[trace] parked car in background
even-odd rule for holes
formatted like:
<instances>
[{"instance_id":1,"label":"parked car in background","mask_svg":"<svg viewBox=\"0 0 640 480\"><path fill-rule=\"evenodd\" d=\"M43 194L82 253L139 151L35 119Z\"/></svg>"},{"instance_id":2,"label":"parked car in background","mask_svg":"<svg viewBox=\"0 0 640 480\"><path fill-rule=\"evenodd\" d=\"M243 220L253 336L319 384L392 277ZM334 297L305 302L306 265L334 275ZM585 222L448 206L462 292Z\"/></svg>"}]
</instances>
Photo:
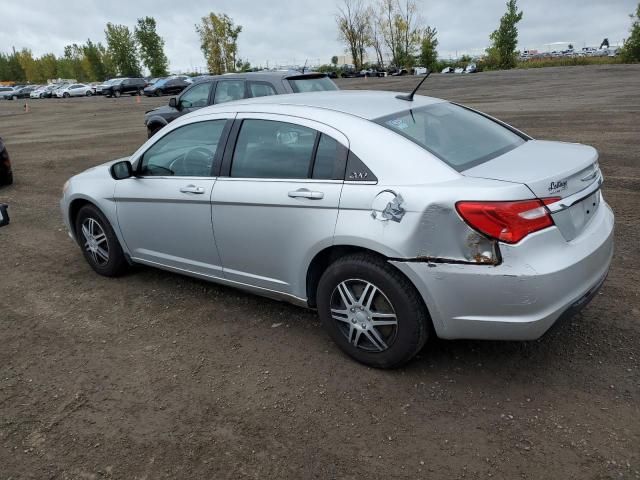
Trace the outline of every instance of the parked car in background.
<instances>
[{"instance_id":1,"label":"parked car in background","mask_svg":"<svg viewBox=\"0 0 640 480\"><path fill-rule=\"evenodd\" d=\"M285 72L254 72L217 76L208 76L186 88L179 97L171 99L169 105L157 108L146 113L145 120L149 138L168 123L185 114L206 106L240 99L291 93L297 93L317 91L331 91L339 89L326 74L312 72L303 74L295 71Z\"/></svg>"},{"instance_id":2,"label":"parked car in background","mask_svg":"<svg viewBox=\"0 0 640 480\"><path fill-rule=\"evenodd\" d=\"M72 84L60 89L56 90L56 96L59 98L64 98L84 96L93 96L93 89L91 86L77 83L78 84Z\"/></svg>"},{"instance_id":3,"label":"parked car in background","mask_svg":"<svg viewBox=\"0 0 640 480\"><path fill-rule=\"evenodd\" d=\"M0 138L0 185L9 185L13 183L13 176L10 158L2 138Z\"/></svg>"},{"instance_id":4,"label":"parked car in background","mask_svg":"<svg viewBox=\"0 0 640 480\"><path fill-rule=\"evenodd\" d=\"M49 86L50 85L41 85L43 86L39 86L31 92L29 96L31 99L35 99L44 98L43 96L45 91Z\"/></svg>"},{"instance_id":5,"label":"parked car in background","mask_svg":"<svg viewBox=\"0 0 640 480\"><path fill-rule=\"evenodd\" d=\"M55 91L62 86L59 84L52 84L47 87L42 93L42 97L40 98L50 98L55 97Z\"/></svg>"},{"instance_id":6,"label":"parked car in background","mask_svg":"<svg viewBox=\"0 0 640 480\"><path fill-rule=\"evenodd\" d=\"M144 89L147 85L146 81L142 78L118 78L107 84L102 85L101 92L103 96L119 98L123 94L138 95L142 95Z\"/></svg>"},{"instance_id":7,"label":"parked car in background","mask_svg":"<svg viewBox=\"0 0 640 480\"><path fill-rule=\"evenodd\" d=\"M60 83L62 84L57 84L50 92L50 98L60 98L56 95L58 91L63 89L70 85L69 83Z\"/></svg>"},{"instance_id":8,"label":"parked car in background","mask_svg":"<svg viewBox=\"0 0 640 480\"><path fill-rule=\"evenodd\" d=\"M357 360L372 367L396 367L410 360L432 335L448 339L533 340L544 334L561 316L571 316L595 296L605 280L613 255L614 215L601 194L602 177L595 148L579 144L536 140L512 127L472 109L434 98L372 91L346 91L254 98L204 109L175 121L128 157L93 168L70 179L64 186L61 206L65 224L92 270L104 276L120 276L131 263L158 267L317 309L322 323L339 348Z\"/></svg>"},{"instance_id":9,"label":"parked car in background","mask_svg":"<svg viewBox=\"0 0 640 480\"><path fill-rule=\"evenodd\" d=\"M450 66L446 67L444 67L441 72L443 74L447 74L454 73L454 68Z\"/></svg>"},{"instance_id":10,"label":"parked car in background","mask_svg":"<svg viewBox=\"0 0 640 480\"><path fill-rule=\"evenodd\" d=\"M465 73L476 73L477 71L477 67L476 63L470 63L465 67L464 72Z\"/></svg>"},{"instance_id":11,"label":"parked car in background","mask_svg":"<svg viewBox=\"0 0 640 480\"><path fill-rule=\"evenodd\" d=\"M22 86L24 87L17 88L12 91L8 92L0 93L3 99L8 100L15 100L20 99L29 98L30 94L37 86Z\"/></svg>"},{"instance_id":12,"label":"parked car in background","mask_svg":"<svg viewBox=\"0 0 640 480\"><path fill-rule=\"evenodd\" d=\"M144 94L147 96L152 96L173 95L178 94L188 87L191 83L186 81L184 78L179 78L167 77L159 80L153 84L147 86L144 90Z\"/></svg>"}]
</instances>

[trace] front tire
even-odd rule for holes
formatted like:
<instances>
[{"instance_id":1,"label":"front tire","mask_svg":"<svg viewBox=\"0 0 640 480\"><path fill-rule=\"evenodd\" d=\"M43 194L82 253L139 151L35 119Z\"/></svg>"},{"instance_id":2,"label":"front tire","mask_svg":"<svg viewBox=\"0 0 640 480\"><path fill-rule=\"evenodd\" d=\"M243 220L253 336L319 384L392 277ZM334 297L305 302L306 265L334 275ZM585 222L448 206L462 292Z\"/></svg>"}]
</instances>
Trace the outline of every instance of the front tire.
<instances>
[{"instance_id":1,"label":"front tire","mask_svg":"<svg viewBox=\"0 0 640 480\"><path fill-rule=\"evenodd\" d=\"M378 368L393 368L401 366L413 358L427 341L431 323L428 312L418 292L408 279L382 258L367 254L354 254L342 258L330 265L321 277L317 291L318 313L330 336L344 352L361 363Z\"/></svg>"},{"instance_id":2,"label":"front tire","mask_svg":"<svg viewBox=\"0 0 640 480\"><path fill-rule=\"evenodd\" d=\"M88 97L92 96L93 95L92 91L87 91L85 95Z\"/></svg>"},{"instance_id":3,"label":"front tire","mask_svg":"<svg viewBox=\"0 0 640 480\"><path fill-rule=\"evenodd\" d=\"M93 205L85 205L78 213L75 223L76 238L82 249L85 259L96 273L109 277L115 277L121 275L127 270L128 264L114 231L106 218L98 208Z\"/></svg>"},{"instance_id":4,"label":"front tire","mask_svg":"<svg viewBox=\"0 0 640 480\"><path fill-rule=\"evenodd\" d=\"M70 94L66 92L63 94L64 99L65 98L69 98L70 96Z\"/></svg>"},{"instance_id":5,"label":"front tire","mask_svg":"<svg viewBox=\"0 0 640 480\"><path fill-rule=\"evenodd\" d=\"M113 95L115 98L119 98L121 96L121 92L119 90L115 90L113 93Z\"/></svg>"}]
</instances>

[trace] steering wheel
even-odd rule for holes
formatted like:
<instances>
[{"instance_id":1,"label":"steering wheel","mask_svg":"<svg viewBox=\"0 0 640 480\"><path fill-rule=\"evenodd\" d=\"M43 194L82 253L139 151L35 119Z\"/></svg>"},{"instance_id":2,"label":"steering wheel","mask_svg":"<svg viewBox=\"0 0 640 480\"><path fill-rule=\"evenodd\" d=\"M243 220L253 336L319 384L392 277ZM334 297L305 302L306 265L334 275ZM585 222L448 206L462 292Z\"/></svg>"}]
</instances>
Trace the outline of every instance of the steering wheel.
<instances>
[{"instance_id":1,"label":"steering wheel","mask_svg":"<svg viewBox=\"0 0 640 480\"><path fill-rule=\"evenodd\" d=\"M181 174L187 176L207 176L210 171L212 163L213 152L205 147L199 146L188 151L183 157L176 160L171 167L177 174Z\"/></svg>"}]
</instances>

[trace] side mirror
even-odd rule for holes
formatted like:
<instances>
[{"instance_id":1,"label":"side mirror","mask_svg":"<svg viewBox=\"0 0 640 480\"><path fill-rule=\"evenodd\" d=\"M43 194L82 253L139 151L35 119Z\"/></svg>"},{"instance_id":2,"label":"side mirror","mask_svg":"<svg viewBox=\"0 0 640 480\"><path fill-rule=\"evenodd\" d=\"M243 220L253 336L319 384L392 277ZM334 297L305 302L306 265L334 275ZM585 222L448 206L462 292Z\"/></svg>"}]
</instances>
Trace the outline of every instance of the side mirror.
<instances>
[{"instance_id":1,"label":"side mirror","mask_svg":"<svg viewBox=\"0 0 640 480\"><path fill-rule=\"evenodd\" d=\"M173 108L179 109L178 102L176 97L171 97L169 101L169 106Z\"/></svg>"},{"instance_id":2,"label":"side mirror","mask_svg":"<svg viewBox=\"0 0 640 480\"><path fill-rule=\"evenodd\" d=\"M112 177L116 180L121 180L125 179L130 178L134 175L132 163L128 160L124 160L113 164L110 168L110 172Z\"/></svg>"}]
</instances>

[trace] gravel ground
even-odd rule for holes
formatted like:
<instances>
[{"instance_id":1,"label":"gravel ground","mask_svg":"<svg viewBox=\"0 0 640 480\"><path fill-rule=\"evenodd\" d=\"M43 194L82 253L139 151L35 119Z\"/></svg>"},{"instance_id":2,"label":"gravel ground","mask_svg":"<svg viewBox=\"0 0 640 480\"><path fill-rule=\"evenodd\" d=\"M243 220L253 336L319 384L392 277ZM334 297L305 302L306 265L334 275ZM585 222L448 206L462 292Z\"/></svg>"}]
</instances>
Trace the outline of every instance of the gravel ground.
<instances>
[{"instance_id":1,"label":"gravel ground","mask_svg":"<svg viewBox=\"0 0 640 480\"><path fill-rule=\"evenodd\" d=\"M419 92L467 104L498 117L539 138L583 142L598 147L606 180L604 194L616 213L616 253L608 282L587 309L534 342L431 341L417 359L401 370L381 371L363 367L342 355L323 331L313 312L150 268L138 268L119 280L94 275L62 227L58 205L62 184L70 176L93 165L132 153L145 139L143 112L169 99L90 98L29 101L30 113L23 113L23 102L0 102L0 130L14 162L16 185L0 189L0 201L11 204L12 224L0 230L0 479L319 478L510 478L640 478L640 246L638 214L640 210L640 65L510 71L461 76L433 75ZM341 88L411 90L416 78L340 80Z\"/></svg>"}]
</instances>

